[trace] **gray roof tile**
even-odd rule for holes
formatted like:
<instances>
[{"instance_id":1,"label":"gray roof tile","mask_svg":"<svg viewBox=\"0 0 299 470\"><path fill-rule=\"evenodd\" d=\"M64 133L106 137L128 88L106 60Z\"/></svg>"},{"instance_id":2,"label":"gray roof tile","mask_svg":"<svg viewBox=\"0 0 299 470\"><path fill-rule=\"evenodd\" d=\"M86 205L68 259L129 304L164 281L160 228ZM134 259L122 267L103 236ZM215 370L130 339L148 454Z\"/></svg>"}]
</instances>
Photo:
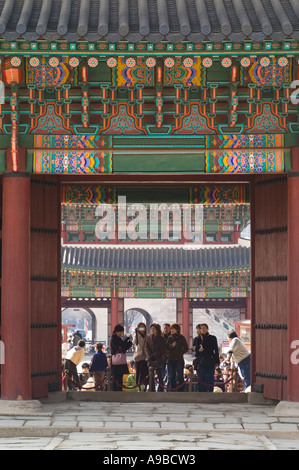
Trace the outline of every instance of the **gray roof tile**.
<instances>
[{"instance_id":1,"label":"gray roof tile","mask_svg":"<svg viewBox=\"0 0 299 470\"><path fill-rule=\"evenodd\" d=\"M44 39L53 40L61 38L70 41L84 39L92 41L103 40L117 42L123 39L132 42L137 42L144 39L155 44L163 39L176 43L186 39L195 42L206 40L217 42L226 39L238 42L247 39L260 41L268 37L274 40L295 39L299 39L299 0L0 0L0 34L4 39L12 41L21 38L28 40Z\"/></svg>"},{"instance_id":2,"label":"gray roof tile","mask_svg":"<svg viewBox=\"0 0 299 470\"><path fill-rule=\"evenodd\" d=\"M204 248L198 249L166 248L106 248L75 246L62 246L62 266L65 268L111 271L158 272L189 272L218 269L241 268L246 268L250 267L250 248L238 246L239 247Z\"/></svg>"}]
</instances>

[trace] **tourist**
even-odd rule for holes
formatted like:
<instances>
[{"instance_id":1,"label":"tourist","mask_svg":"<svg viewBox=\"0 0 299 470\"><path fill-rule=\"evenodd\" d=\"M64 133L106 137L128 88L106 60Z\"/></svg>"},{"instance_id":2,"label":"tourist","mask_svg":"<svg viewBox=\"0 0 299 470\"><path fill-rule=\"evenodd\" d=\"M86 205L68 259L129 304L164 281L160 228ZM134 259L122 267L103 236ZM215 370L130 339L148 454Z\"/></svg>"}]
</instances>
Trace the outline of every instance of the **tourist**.
<instances>
[{"instance_id":1,"label":"tourist","mask_svg":"<svg viewBox=\"0 0 299 470\"><path fill-rule=\"evenodd\" d=\"M78 329L73 335L73 345L76 346L81 339L82 341L82 336L80 332L79 331Z\"/></svg>"},{"instance_id":2,"label":"tourist","mask_svg":"<svg viewBox=\"0 0 299 470\"><path fill-rule=\"evenodd\" d=\"M80 387L79 378L77 370L77 367L82 360L85 354L85 342L82 340L80 340L77 345L73 347L70 351L68 351L65 357L65 370L68 370L68 377L72 382L68 384L70 389L75 389L76 387Z\"/></svg>"},{"instance_id":3,"label":"tourist","mask_svg":"<svg viewBox=\"0 0 299 470\"><path fill-rule=\"evenodd\" d=\"M209 333L209 329L208 325L203 323L204 324L197 325L197 338L194 339L195 352L197 360L196 368L198 380L199 380L198 387L198 392L213 392L214 387L215 373L215 368L220 362L217 338Z\"/></svg>"},{"instance_id":4,"label":"tourist","mask_svg":"<svg viewBox=\"0 0 299 470\"><path fill-rule=\"evenodd\" d=\"M163 362L165 358L165 351L166 343L161 331L161 327L158 323L153 323L150 327L150 334L146 336L145 345L145 351L148 368L152 367L156 373L158 377L158 391L160 392L164 391L163 386ZM155 391L155 385L154 378L150 384L150 391Z\"/></svg>"},{"instance_id":5,"label":"tourist","mask_svg":"<svg viewBox=\"0 0 299 470\"><path fill-rule=\"evenodd\" d=\"M169 378L168 369L168 363L167 350L165 353L165 358L163 362L163 368L162 366L163 372L164 382L165 382L168 388L170 388ZM165 323L163 326L163 336L167 344L167 341L171 333L170 332L170 325L169 323Z\"/></svg>"},{"instance_id":6,"label":"tourist","mask_svg":"<svg viewBox=\"0 0 299 470\"><path fill-rule=\"evenodd\" d=\"M231 366L230 361L227 357L226 354L222 354L219 356L220 360L220 364L219 366L222 372L223 377L225 384L225 390L223 391L228 391L230 390L231 382L229 379L230 379L230 370Z\"/></svg>"},{"instance_id":7,"label":"tourist","mask_svg":"<svg viewBox=\"0 0 299 470\"><path fill-rule=\"evenodd\" d=\"M227 369L231 368L230 367L230 360L228 360L226 355L224 354L220 354L219 358L220 360L220 366L219 366L223 373L225 373Z\"/></svg>"},{"instance_id":8,"label":"tourist","mask_svg":"<svg viewBox=\"0 0 299 470\"><path fill-rule=\"evenodd\" d=\"M148 375L148 370L146 358L145 347L145 342L147 334L146 329L146 325L142 322L140 322L135 330L135 334L133 339L133 343L135 347L133 358L135 362L136 378L136 384L140 384L145 385L146 383L146 379ZM143 389L146 390L146 387Z\"/></svg>"},{"instance_id":9,"label":"tourist","mask_svg":"<svg viewBox=\"0 0 299 470\"><path fill-rule=\"evenodd\" d=\"M97 390L105 391L105 384L104 382L105 378L105 373L108 366L108 363L106 355L102 350L103 348L103 344L101 343L97 343L96 346L96 352L93 357L91 363L89 370L89 372L93 374L96 387L96 391Z\"/></svg>"},{"instance_id":10,"label":"tourist","mask_svg":"<svg viewBox=\"0 0 299 470\"><path fill-rule=\"evenodd\" d=\"M223 373L220 367L216 367L215 372L215 385L219 388L220 388L222 392L225 392L225 386L224 382ZM214 386L214 390L215 392L215 388Z\"/></svg>"},{"instance_id":11,"label":"tourist","mask_svg":"<svg viewBox=\"0 0 299 470\"><path fill-rule=\"evenodd\" d=\"M168 360L168 364L169 382L171 391L175 391L176 388L177 391L184 392L184 385L182 385L184 381L184 354L188 352L188 345L185 337L181 333L181 328L179 324L173 323L170 327L170 335L167 342Z\"/></svg>"},{"instance_id":12,"label":"tourist","mask_svg":"<svg viewBox=\"0 0 299 470\"><path fill-rule=\"evenodd\" d=\"M90 376L89 373L89 364L86 362L81 365L82 371L79 375L79 382L81 387L86 384Z\"/></svg>"},{"instance_id":13,"label":"tourist","mask_svg":"<svg viewBox=\"0 0 299 470\"><path fill-rule=\"evenodd\" d=\"M123 375L129 373L126 358L126 351L132 346L132 342L128 336L124 340L122 337L124 333L124 327L119 324L115 326L112 334L110 346L111 346L111 367L112 389L114 391L123 391Z\"/></svg>"},{"instance_id":14,"label":"tourist","mask_svg":"<svg viewBox=\"0 0 299 470\"><path fill-rule=\"evenodd\" d=\"M170 325L169 323L165 323L163 326L163 336L167 343L168 338L171 334L170 329Z\"/></svg>"},{"instance_id":15,"label":"tourist","mask_svg":"<svg viewBox=\"0 0 299 470\"><path fill-rule=\"evenodd\" d=\"M243 380L244 384L244 392L251 384L251 355L249 351L246 347L241 339L240 339L235 331L232 331L228 336L228 340L230 344L230 349L229 354L233 356L231 357L238 367L239 374Z\"/></svg>"}]
</instances>

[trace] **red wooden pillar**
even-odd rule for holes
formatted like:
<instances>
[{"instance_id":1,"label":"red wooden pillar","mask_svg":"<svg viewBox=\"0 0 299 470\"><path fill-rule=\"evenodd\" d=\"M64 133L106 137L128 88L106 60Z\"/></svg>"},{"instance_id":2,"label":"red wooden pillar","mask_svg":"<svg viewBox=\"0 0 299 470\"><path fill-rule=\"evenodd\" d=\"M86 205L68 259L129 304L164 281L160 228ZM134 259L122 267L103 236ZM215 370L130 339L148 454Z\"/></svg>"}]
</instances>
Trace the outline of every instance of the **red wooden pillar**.
<instances>
[{"instance_id":1,"label":"red wooden pillar","mask_svg":"<svg viewBox=\"0 0 299 470\"><path fill-rule=\"evenodd\" d=\"M288 178L288 303L288 340L289 356L288 379L288 401L299 402L299 298L298 294L299 278L299 187L299 147L293 148L293 172L289 173Z\"/></svg>"},{"instance_id":2,"label":"red wooden pillar","mask_svg":"<svg viewBox=\"0 0 299 470\"><path fill-rule=\"evenodd\" d=\"M119 322L118 321L118 299L117 297L113 297L112 299L111 297L111 331L112 333L115 327Z\"/></svg>"},{"instance_id":3,"label":"red wooden pillar","mask_svg":"<svg viewBox=\"0 0 299 470\"><path fill-rule=\"evenodd\" d=\"M5 363L2 367L1 380L1 398L9 400L20 398L26 400L31 399L31 369L30 320L30 176L26 173L5 173L3 177L3 207L2 240L2 292L1 337L5 347Z\"/></svg>"},{"instance_id":4,"label":"red wooden pillar","mask_svg":"<svg viewBox=\"0 0 299 470\"><path fill-rule=\"evenodd\" d=\"M116 287L116 280L114 277L113 282L113 290L111 300L111 306L110 310L111 316L111 322L110 320L111 326L111 335L115 327L119 322L118 315L118 299Z\"/></svg>"},{"instance_id":5,"label":"red wooden pillar","mask_svg":"<svg viewBox=\"0 0 299 470\"><path fill-rule=\"evenodd\" d=\"M246 306L245 319L251 319L251 296L249 292L247 299L246 297Z\"/></svg>"},{"instance_id":6,"label":"red wooden pillar","mask_svg":"<svg viewBox=\"0 0 299 470\"><path fill-rule=\"evenodd\" d=\"M189 328L189 315L190 309L189 302L189 298L183 298L182 301L182 333L185 337L189 345L189 339L190 335Z\"/></svg>"}]
</instances>

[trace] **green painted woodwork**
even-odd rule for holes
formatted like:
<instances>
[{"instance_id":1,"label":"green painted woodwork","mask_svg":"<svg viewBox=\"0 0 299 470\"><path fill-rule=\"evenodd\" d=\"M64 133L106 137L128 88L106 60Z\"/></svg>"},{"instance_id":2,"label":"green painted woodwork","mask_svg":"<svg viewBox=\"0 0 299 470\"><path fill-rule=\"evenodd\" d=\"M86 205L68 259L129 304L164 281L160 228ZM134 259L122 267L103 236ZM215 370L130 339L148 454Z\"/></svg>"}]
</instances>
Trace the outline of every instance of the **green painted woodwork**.
<instances>
[{"instance_id":1,"label":"green painted woodwork","mask_svg":"<svg viewBox=\"0 0 299 470\"><path fill-rule=\"evenodd\" d=\"M113 169L115 174L122 173L186 173L205 172L205 163L204 154L200 153L197 155L185 153L183 154L172 154L174 155L163 154L137 155L133 154L129 155L119 153L114 155L113 162Z\"/></svg>"},{"instance_id":2,"label":"green painted woodwork","mask_svg":"<svg viewBox=\"0 0 299 470\"><path fill-rule=\"evenodd\" d=\"M38 40L36 41L29 41L19 40L10 42L5 40L0 40L0 54L42 54L56 55L68 53L70 55L121 55L128 52L135 55L164 55L191 54L226 55L233 54L236 56L240 54L261 54L267 52L272 54L291 53L298 53L299 47L298 42L291 39L283 41L266 40L259 42L255 42L250 40L242 42L236 42L224 41L217 43L206 41L196 44L186 41L176 44L169 43L168 41L163 41L157 44L152 44L146 41L142 41L136 44L125 41L120 41L119 43L97 42L98 43L84 41L72 42L63 40L53 41Z\"/></svg>"},{"instance_id":3,"label":"green painted woodwork","mask_svg":"<svg viewBox=\"0 0 299 470\"><path fill-rule=\"evenodd\" d=\"M68 166L68 174L74 173L71 159L106 159L105 165L76 166L76 174L128 174L279 173L291 171L292 166L290 147L299 145L298 107L290 101L290 84L296 77L296 57L299 53L299 43L295 41L246 41L238 43L224 40L218 43L203 42L196 44L185 41L177 45L164 41L156 45L144 41L134 44L123 41L116 43L79 41L72 43L65 40L51 41L0 41L0 54L2 62L2 78L5 83L6 98L1 107L0 148L10 147L11 122L18 122L18 146L28 148L26 166L27 171L41 173L63 173ZM39 162L40 172L32 164L33 152L35 145L35 138L39 135L86 137L71 147L48 146L50 158L64 158L64 162L46 171L43 162ZM88 152L92 136L108 138L96 148L101 152ZM55 59L60 68L61 81L57 82ZM161 68L161 83L157 83L159 66ZM73 150L55 153L60 148ZM87 82L83 82L86 64Z\"/></svg>"},{"instance_id":4,"label":"green painted woodwork","mask_svg":"<svg viewBox=\"0 0 299 470\"><path fill-rule=\"evenodd\" d=\"M191 298L235 298L246 297L250 295L250 269L245 267L238 269L206 271L202 271L197 273L168 273L145 273L123 272L104 273L93 270L87 270L67 269L63 266L62 271L62 296L73 297L93 298L100 297L111 297L115 286L117 296L129 298L182 298L186 291Z\"/></svg>"},{"instance_id":5,"label":"green painted woodwork","mask_svg":"<svg viewBox=\"0 0 299 470\"><path fill-rule=\"evenodd\" d=\"M181 137L172 135L170 136L171 129L170 125L165 127L166 135L162 137L156 133L157 129L156 127L149 127L148 131L150 135L146 136L141 136L137 137L131 136L113 136L113 146L115 149L122 148L138 148L138 149L142 148L146 149L155 147L160 148L200 148L204 149L206 145L206 140L205 135L201 135L194 137L190 136L186 137Z\"/></svg>"},{"instance_id":6,"label":"green painted woodwork","mask_svg":"<svg viewBox=\"0 0 299 470\"><path fill-rule=\"evenodd\" d=\"M0 149L0 173L4 173L6 170L6 150L2 149Z\"/></svg>"}]
</instances>

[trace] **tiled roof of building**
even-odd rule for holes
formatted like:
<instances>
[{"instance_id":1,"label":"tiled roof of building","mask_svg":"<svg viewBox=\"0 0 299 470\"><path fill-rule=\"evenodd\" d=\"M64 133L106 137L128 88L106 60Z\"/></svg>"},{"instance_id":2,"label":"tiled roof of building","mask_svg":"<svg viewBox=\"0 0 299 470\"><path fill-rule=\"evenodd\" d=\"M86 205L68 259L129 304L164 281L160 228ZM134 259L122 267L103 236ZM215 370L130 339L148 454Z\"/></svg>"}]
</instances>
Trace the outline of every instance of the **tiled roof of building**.
<instances>
[{"instance_id":1,"label":"tiled roof of building","mask_svg":"<svg viewBox=\"0 0 299 470\"><path fill-rule=\"evenodd\" d=\"M237 42L247 39L258 41L268 38L278 41L288 38L299 39L299 0L294 0L0 0L0 37L11 42L19 38L27 40L45 39L50 40L64 39L68 41L77 41L81 39L91 41L105 40L111 42L125 40L135 43L144 39L153 44L165 40L176 43L186 40L196 43L205 40L216 42L226 39Z\"/></svg>"},{"instance_id":2,"label":"tiled roof of building","mask_svg":"<svg viewBox=\"0 0 299 470\"><path fill-rule=\"evenodd\" d=\"M62 264L63 268L105 271L144 272L189 272L219 269L250 268L250 248L241 246L235 247L191 249L173 248L99 248L76 246L62 246Z\"/></svg>"}]
</instances>

